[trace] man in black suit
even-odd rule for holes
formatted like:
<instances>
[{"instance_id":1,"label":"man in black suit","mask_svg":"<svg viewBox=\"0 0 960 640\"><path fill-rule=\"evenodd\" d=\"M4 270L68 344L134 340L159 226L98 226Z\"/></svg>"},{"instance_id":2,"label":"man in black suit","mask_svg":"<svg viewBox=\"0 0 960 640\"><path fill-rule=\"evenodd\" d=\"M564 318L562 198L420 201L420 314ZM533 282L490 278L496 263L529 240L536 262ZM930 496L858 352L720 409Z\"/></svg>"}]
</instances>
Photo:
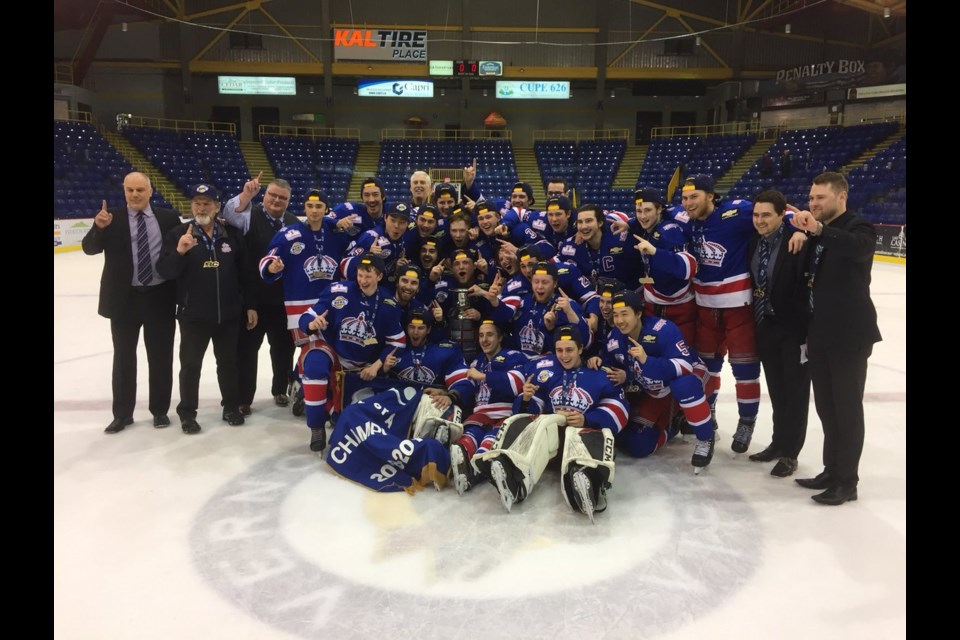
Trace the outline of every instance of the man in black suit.
<instances>
[{"instance_id":1,"label":"man in black suit","mask_svg":"<svg viewBox=\"0 0 960 640\"><path fill-rule=\"evenodd\" d=\"M783 222L787 204L783 193L769 189L754 197L753 222L758 234L751 239L748 252L753 283L753 303L757 352L761 362L772 407L772 443L764 450L750 456L750 460L760 462L778 461L771 471L771 475L782 478L792 475L797 467L797 459L806 435L811 382L805 351L808 320L808 292L805 274L807 259L807 245L797 253L791 253L787 247L793 231Z\"/></svg>"},{"instance_id":2,"label":"man in black suit","mask_svg":"<svg viewBox=\"0 0 960 640\"><path fill-rule=\"evenodd\" d=\"M827 171L814 178L809 197L810 210L795 213L793 225L811 233L808 286L810 290L811 318L808 331L808 351L816 408L824 429L824 471L814 478L795 480L803 487L825 491L812 497L818 503L834 505L857 499L858 467L864 440L863 398L868 360L874 344L882 339L878 328L876 311L871 299L869 289L876 236L874 226L862 218L846 210L849 185L841 174Z\"/></svg>"},{"instance_id":3,"label":"man in black suit","mask_svg":"<svg viewBox=\"0 0 960 640\"><path fill-rule=\"evenodd\" d=\"M240 411L243 415L250 415L257 384L259 353L265 335L269 341L272 372L271 394L279 407L289 405L287 392L293 367L294 343L288 329L282 281L267 283L258 278L256 294L258 322L252 330L241 328L238 344ZM223 216L228 224L240 230L245 239L248 268L259 274L259 262L267 252L270 243L281 228L299 222L298 218L287 210L292 192L290 183L279 178L267 185L262 204L251 205L253 198L259 193L262 171L258 176L247 182L241 192L225 204Z\"/></svg>"},{"instance_id":4,"label":"man in black suit","mask_svg":"<svg viewBox=\"0 0 960 640\"><path fill-rule=\"evenodd\" d=\"M137 382L137 348L142 326L149 365L149 408L154 417L154 427L170 426L168 413L172 389L173 346L175 330L175 285L158 274L156 267L164 235L181 222L173 210L151 207L150 198L153 192L149 179L142 173L132 172L123 179L126 209L107 210L106 200L94 219L94 225L82 241L82 248L87 255L104 254L104 266L101 279L98 314L110 319L114 352L112 374L113 420L104 431L109 434L117 433L133 422Z\"/></svg>"}]
</instances>

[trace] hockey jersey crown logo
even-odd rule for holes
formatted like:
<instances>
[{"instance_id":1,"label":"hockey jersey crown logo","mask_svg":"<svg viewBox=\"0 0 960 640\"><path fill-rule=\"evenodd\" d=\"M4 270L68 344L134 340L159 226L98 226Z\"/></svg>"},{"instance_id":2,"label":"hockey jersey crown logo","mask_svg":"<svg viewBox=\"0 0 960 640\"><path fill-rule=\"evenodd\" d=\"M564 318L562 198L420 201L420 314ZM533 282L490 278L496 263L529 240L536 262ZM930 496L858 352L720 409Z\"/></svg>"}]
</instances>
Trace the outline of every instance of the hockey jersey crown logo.
<instances>
[{"instance_id":1,"label":"hockey jersey crown logo","mask_svg":"<svg viewBox=\"0 0 960 640\"><path fill-rule=\"evenodd\" d=\"M364 346L365 340L376 337L376 333L372 323L367 322L364 312L360 312L358 316L345 318L340 327L340 339L346 342Z\"/></svg>"},{"instance_id":2,"label":"hockey jersey crown logo","mask_svg":"<svg viewBox=\"0 0 960 640\"><path fill-rule=\"evenodd\" d=\"M436 374L428 367L415 364L402 370L398 374L401 378L418 383L427 384L432 384L436 379Z\"/></svg>"},{"instance_id":3,"label":"hockey jersey crown logo","mask_svg":"<svg viewBox=\"0 0 960 640\"><path fill-rule=\"evenodd\" d=\"M704 241L698 245L698 252L701 265L717 267L721 267L727 251L725 247L719 243L707 241Z\"/></svg>"},{"instance_id":4,"label":"hockey jersey crown logo","mask_svg":"<svg viewBox=\"0 0 960 640\"><path fill-rule=\"evenodd\" d=\"M323 256L319 258L316 256L311 256L305 260L303 268L308 280L312 282L321 279L329 280L333 278L338 266L337 262L332 258L328 256Z\"/></svg>"},{"instance_id":5,"label":"hockey jersey crown logo","mask_svg":"<svg viewBox=\"0 0 960 640\"><path fill-rule=\"evenodd\" d=\"M539 354L543 353L544 335L534 325L533 320L529 320L527 324L517 333L520 341L521 351Z\"/></svg>"},{"instance_id":6,"label":"hockey jersey crown logo","mask_svg":"<svg viewBox=\"0 0 960 640\"><path fill-rule=\"evenodd\" d=\"M573 386L568 395L563 393L563 386L558 386L550 391L549 396L554 409L559 408L566 408L574 410L581 414L585 414L594 404L592 396L584 389L578 386Z\"/></svg>"}]
</instances>

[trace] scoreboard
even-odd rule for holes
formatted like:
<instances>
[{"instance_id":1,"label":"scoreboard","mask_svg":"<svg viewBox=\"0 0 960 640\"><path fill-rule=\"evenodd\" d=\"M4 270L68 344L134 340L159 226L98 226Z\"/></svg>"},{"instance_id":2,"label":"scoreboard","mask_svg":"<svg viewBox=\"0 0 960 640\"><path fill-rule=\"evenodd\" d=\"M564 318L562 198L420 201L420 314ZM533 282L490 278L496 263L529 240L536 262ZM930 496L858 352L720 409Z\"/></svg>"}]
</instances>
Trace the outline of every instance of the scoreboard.
<instances>
[{"instance_id":1,"label":"scoreboard","mask_svg":"<svg viewBox=\"0 0 960 640\"><path fill-rule=\"evenodd\" d=\"M455 60L454 62L453 75L463 77L479 77L479 62L475 60Z\"/></svg>"}]
</instances>

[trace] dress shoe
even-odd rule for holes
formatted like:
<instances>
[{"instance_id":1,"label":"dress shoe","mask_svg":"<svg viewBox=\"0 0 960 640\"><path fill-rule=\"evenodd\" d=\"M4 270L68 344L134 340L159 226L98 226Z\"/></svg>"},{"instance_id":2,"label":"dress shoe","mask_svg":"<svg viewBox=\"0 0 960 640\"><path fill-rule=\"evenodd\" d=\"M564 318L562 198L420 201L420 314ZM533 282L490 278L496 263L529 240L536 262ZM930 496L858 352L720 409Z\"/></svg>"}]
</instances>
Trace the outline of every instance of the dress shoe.
<instances>
[{"instance_id":1,"label":"dress shoe","mask_svg":"<svg viewBox=\"0 0 960 640\"><path fill-rule=\"evenodd\" d=\"M819 490L823 490L829 488L833 481L825 470L813 478L807 479L795 479L796 483L805 488Z\"/></svg>"},{"instance_id":2,"label":"dress shoe","mask_svg":"<svg viewBox=\"0 0 960 640\"><path fill-rule=\"evenodd\" d=\"M239 408L239 413L243 416L250 416L252 412L251 407L250 405L240 405Z\"/></svg>"},{"instance_id":3,"label":"dress shoe","mask_svg":"<svg viewBox=\"0 0 960 640\"><path fill-rule=\"evenodd\" d=\"M121 431L127 426L133 424L133 418L121 419L115 419L105 428L104 432L108 434L112 434L117 433Z\"/></svg>"},{"instance_id":4,"label":"dress shoe","mask_svg":"<svg viewBox=\"0 0 960 640\"><path fill-rule=\"evenodd\" d=\"M770 473L773 476L782 478L790 476L796 471L798 464L797 458L781 457Z\"/></svg>"},{"instance_id":5,"label":"dress shoe","mask_svg":"<svg viewBox=\"0 0 960 640\"><path fill-rule=\"evenodd\" d=\"M782 452L772 444L762 451L749 456L749 460L757 462L767 462L775 460L782 457Z\"/></svg>"},{"instance_id":6,"label":"dress shoe","mask_svg":"<svg viewBox=\"0 0 960 640\"><path fill-rule=\"evenodd\" d=\"M153 421L153 426L156 428L164 428L170 426L171 422L169 418L166 414L161 415L155 415Z\"/></svg>"},{"instance_id":7,"label":"dress shoe","mask_svg":"<svg viewBox=\"0 0 960 640\"><path fill-rule=\"evenodd\" d=\"M285 394L279 394L274 397L276 406L285 407L289 405L289 397Z\"/></svg>"},{"instance_id":8,"label":"dress shoe","mask_svg":"<svg viewBox=\"0 0 960 640\"><path fill-rule=\"evenodd\" d=\"M191 435L199 433L201 431L201 427L194 418L187 418L182 420L182 429L185 434Z\"/></svg>"},{"instance_id":9,"label":"dress shoe","mask_svg":"<svg viewBox=\"0 0 960 640\"><path fill-rule=\"evenodd\" d=\"M312 452L322 453L326 445L326 434L324 428L319 428L317 429L310 429L311 433L310 448Z\"/></svg>"},{"instance_id":10,"label":"dress shoe","mask_svg":"<svg viewBox=\"0 0 960 640\"><path fill-rule=\"evenodd\" d=\"M244 417L239 410L230 410L224 409L222 416L222 419L232 426L239 426L245 423Z\"/></svg>"},{"instance_id":11,"label":"dress shoe","mask_svg":"<svg viewBox=\"0 0 960 640\"><path fill-rule=\"evenodd\" d=\"M833 506L839 505L848 501L856 501L858 497L856 485L842 484L835 484L822 493L812 496L812 499L818 503Z\"/></svg>"}]
</instances>

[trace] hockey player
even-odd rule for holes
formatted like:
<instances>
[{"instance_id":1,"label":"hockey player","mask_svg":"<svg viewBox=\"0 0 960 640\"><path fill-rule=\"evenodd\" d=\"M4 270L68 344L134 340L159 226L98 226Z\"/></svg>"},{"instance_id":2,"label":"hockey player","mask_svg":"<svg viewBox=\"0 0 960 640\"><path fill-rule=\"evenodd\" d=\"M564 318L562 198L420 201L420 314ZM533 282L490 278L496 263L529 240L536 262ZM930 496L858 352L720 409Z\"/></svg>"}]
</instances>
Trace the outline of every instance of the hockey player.
<instances>
[{"instance_id":1,"label":"hockey player","mask_svg":"<svg viewBox=\"0 0 960 640\"><path fill-rule=\"evenodd\" d=\"M444 336L459 346L466 359L472 360L478 352L477 330L481 317L489 315L491 302L486 295L490 286L484 283L476 269L477 253L474 249L457 250L450 256L451 274L443 277L434 284L434 296L440 311L435 316L438 325L444 332Z\"/></svg>"},{"instance_id":2,"label":"hockey player","mask_svg":"<svg viewBox=\"0 0 960 640\"><path fill-rule=\"evenodd\" d=\"M428 308L420 299L419 294L423 279L422 272L416 265L410 264L401 268L397 277L397 285L395 297L402 316L402 326L406 326L412 314L419 312L428 313Z\"/></svg>"},{"instance_id":3,"label":"hockey player","mask_svg":"<svg viewBox=\"0 0 960 640\"><path fill-rule=\"evenodd\" d=\"M530 282L537 264L542 261L555 263L557 268L557 287L572 294L574 298L581 306L585 313L584 319L592 334L596 333L599 317L599 309L597 295L590 281L582 275L577 266L573 263L544 258L536 243L519 248L516 253L520 275L515 274L507 281L503 295L521 297L531 291Z\"/></svg>"},{"instance_id":4,"label":"hockey player","mask_svg":"<svg viewBox=\"0 0 960 640\"><path fill-rule=\"evenodd\" d=\"M601 356L606 338L610 331L614 328L612 306L612 299L615 294L625 289L623 283L613 278L600 277L597 281L597 305L599 309L597 329L593 334L594 338L589 349L585 350L585 358L589 360L592 356Z\"/></svg>"},{"instance_id":5,"label":"hockey player","mask_svg":"<svg viewBox=\"0 0 960 640\"><path fill-rule=\"evenodd\" d=\"M541 476L546 465L560 450L559 428L565 427L561 472L562 492L569 506L586 514L593 522L593 514L606 509L606 491L611 485L614 474L614 437L626 425L628 413L622 390L615 387L603 373L587 368L582 361L583 339L576 327L564 326L554 332L555 354L529 363L524 371L526 377L522 395L515 399L512 410L515 414L539 414L539 418L521 415L505 422L499 430L493 450L475 458L477 468L490 477L508 511L512 505L525 499Z\"/></svg>"},{"instance_id":6,"label":"hockey player","mask_svg":"<svg viewBox=\"0 0 960 640\"><path fill-rule=\"evenodd\" d=\"M466 373L468 378L476 387L474 412L463 422L463 435L450 446L451 468L454 484L460 495L479 483L481 477L470 461L476 455L481 455L492 447L499 425L512 414L512 401L522 392L523 380L520 372L527 362L526 356L519 352L502 348L503 329L490 318L485 318L478 329L481 352L471 363Z\"/></svg>"},{"instance_id":7,"label":"hockey player","mask_svg":"<svg viewBox=\"0 0 960 640\"><path fill-rule=\"evenodd\" d=\"M350 235L355 236L372 229L382 222L385 205L385 188L382 182L376 177L367 177L361 185L361 196L362 202L347 202L335 207L332 213L338 220L349 219L352 224L345 229Z\"/></svg>"},{"instance_id":8,"label":"hockey player","mask_svg":"<svg viewBox=\"0 0 960 640\"><path fill-rule=\"evenodd\" d=\"M499 323L509 324L512 340L510 344L530 358L553 352L553 335L555 328L569 324L577 326L580 335L591 336L585 320L582 308L557 287L557 264L550 262L539 262L535 268L531 280L531 292L522 297L508 296L500 300L488 299L494 308L491 317Z\"/></svg>"},{"instance_id":9,"label":"hockey player","mask_svg":"<svg viewBox=\"0 0 960 640\"><path fill-rule=\"evenodd\" d=\"M369 252L357 258L356 282L339 282L331 284L321 295L317 303L305 312L299 320L300 329L306 334L318 334L318 340L311 342L300 359L300 369L306 406L307 425L311 430L310 451L322 452L326 443L324 428L327 417L328 392L336 400L337 394L327 387L336 371L341 368L347 370L360 369L359 376L364 380L370 380L378 374L387 356L395 349L404 349L406 340L401 323L400 310L395 299L379 284L383 278L384 266L382 258L375 253Z\"/></svg>"},{"instance_id":10,"label":"hockey player","mask_svg":"<svg viewBox=\"0 0 960 640\"><path fill-rule=\"evenodd\" d=\"M599 206L587 203L578 209L576 221L577 234L561 243L558 256L560 260L572 262L592 281L601 276L614 277L622 281L628 289L638 287L641 274L640 262L632 251L633 244L627 233L614 233Z\"/></svg>"},{"instance_id":11,"label":"hockey player","mask_svg":"<svg viewBox=\"0 0 960 640\"><path fill-rule=\"evenodd\" d=\"M669 319L678 326L688 345L695 345L697 310L692 283L697 267L696 259L688 249L689 241L678 223L663 215L663 202L658 189L645 188L635 191L636 221L639 230L632 235L636 242L635 249L640 252L647 276L653 281L644 283L645 314Z\"/></svg>"},{"instance_id":12,"label":"hockey player","mask_svg":"<svg viewBox=\"0 0 960 640\"><path fill-rule=\"evenodd\" d=\"M575 225L570 224L571 206L569 199L563 196L548 198L544 211L538 212L528 215L527 221L518 226L522 229L529 227L543 238L535 243L545 258L552 258L557 255L561 244L576 233Z\"/></svg>"},{"instance_id":13,"label":"hockey player","mask_svg":"<svg viewBox=\"0 0 960 640\"><path fill-rule=\"evenodd\" d=\"M358 256L368 251L381 257L386 269L383 284L391 293L395 290L397 261L406 256L407 247L404 235L408 229L408 206L403 203L395 203L390 205L383 217L382 225L361 234L353 245L348 248L348 255L341 263L341 269L345 280L354 280Z\"/></svg>"},{"instance_id":14,"label":"hockey player","mask_svg":"<svg viewBox=\"0 0 960 640\"><path fill-rule=\"evenodd\" d=\"M464 409L473 403L475 388L467 376L467 369L461 350L449 340L429 345L428 338L433 324L432 315L424 309L411 312L406 325L407 348L401 353L389 354L384 363L383 371L400 379L427 386L424 392L429 395L434 406L439 409L448 409L452 404Z\"/></svg>"},{"instance_id":15,"label":"hockey player","mask_svg":"<svg viewBox=\"0 0 960 640\"><path fill-rule=\"evenodd\" d=\"M697 439L691 463L697 472L711 462L714 445L713 421L704 391L703 380L707 374L705 365L686 344L677 326L668 320L651 316L643 317L643 300L639 292L621 291L612 298L614 327L605 339L602 364L592 360L591 365L603 366L611 382L624 387L630 406L630 423L617 437L618 444L634 457L645 457L654 452L677 433L671 428L673 400L677 401Z\"/></svg>"}]
</instances>

